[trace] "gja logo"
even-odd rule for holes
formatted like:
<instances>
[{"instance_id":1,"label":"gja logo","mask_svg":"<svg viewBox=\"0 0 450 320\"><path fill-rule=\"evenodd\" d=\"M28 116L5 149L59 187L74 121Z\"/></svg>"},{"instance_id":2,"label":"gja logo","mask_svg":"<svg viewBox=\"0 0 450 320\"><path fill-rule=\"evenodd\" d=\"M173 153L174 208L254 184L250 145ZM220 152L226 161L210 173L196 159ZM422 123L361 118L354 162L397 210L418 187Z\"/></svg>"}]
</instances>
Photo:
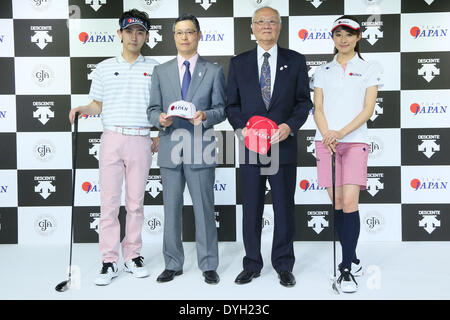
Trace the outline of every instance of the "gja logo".
<instances>
[{"instance_id":1,"label":"gja logo","mask_svg":"<svg viewBox=\"0 0 450 320\"><path fill-rule=\"evenodd\" d=\"M152 234L157 234L162 232L163 228L163 215L158 212L153 212L148 215L145 216L144 226L147 231L148 232Z\"/></svg>"},{"instance_id":2,"label":"gja logo","mask_svg":"<svg viewBox=\"0 0 450 320\"><path fill-rule=\"evenodd\" d=\"M262 232L265 233L270 233L273 229L273 216L268 214L264 214L262 218Z\"/></svg>"},{"instance_id":3,"label":"gja logo","mask_svg":"<svg viewBox=\"0 0 450 320\"><path fill-rule=\"evenodd\" d=\"M307 215L312 218L308 221L308 227L313 229L316 233L316 234L320 234L324 229L325 228L329 226L329 221L327 221L325 217L329 216L329 212L327 211L307 211Z\"/></svg>"},{"instance_id":4,"label":"gja logo","mask_svg":"<svg viewBox=\"0 0 450 320\"><path fill-rule=\"evenodd\" d=\"M446 105L442 105L439 103L432 103L428 104L422 103L424 104L414 103L410 105L410 110L414 115L423 114L443 114L447 113L447 110L448 106Z\"/></svg>"},{"instance_id":5,"label":"gja logo","mask_svg":"<svg viewBox=\"0 0 450 320\"><path fill-rule=\"evenodd\" d=\"M300 181L299 185L301 189L305 192L310 191L322 190L326 190L326 188L320 187L318 185L317 179L310 179L308 180L304 179Z\"/></svg>"},{"instance_id":6,"label":"gja logo","mask_svg":"<svg viewBox=\"0 0 450 320\"><path fill-rule=\"evenodd\" d=\"M205 30L207 31L202 31L202 35L200 41L211 42L217 42L224 41L224 33L219 33L218 31L214 30Z\"/></svg>"},{"instance_id":7,"label":"gja logo","mask_svg":"<svg viewBox=\"0 0 450 320\"><path fill-rule=\"evenodd\" d=\"M161 181L161 176L159 175L149 175L145 189L148 193L150 195L154 198L156 198L160 193L163 189L163 187Z\"/></svg>"},{"instance_id":8,"label":"gja logo","mask_svg":"<svg viewBox=\"0 0 450 320\"><path fill-rule=\"evenodd\" d=\"M366 29L362 34L362 38L366 39L371 45L374 45L379 39L383 38L383 31L379 30L381 29L379 28L383 26L383 21L369 21L365 22L362 22L362 26L366 27Z\"/></svg>"},{"instance_id":9,"label":"gja logo","mask_svg":"<svg viewBox=\"0 0 450 320\"><path fill-rule=\"evenodd\" d=\"M422 179L422 181L416 178L415 178L410 181L410 186L415 190L413 191L424 190L446 190L448 185L448 181L444 181L440 178L434 179Z\"/></svg>"},{"instance_id":10,"label":"gja logo","mask_svg":"<svg viewBox=\"0 0 450 320\"><path fill-rule=\"evenodd\" d=\"M33 113L33 118L35 118L44 125L52 118L54 118L55 114L54 113L51 109L51 107L54 107L54 102L52 101L47 101L43 102L39 101L35 101L34 100L33 105L36 109Z\"/></svg>"},{"instance_id":11,"label":"gja logo","mask_svg":"<svg viewBox=\"0 0 450 320\"><path fill-rule=\"evenodd\" d=\"M55 232L57 225L56 220L53 216L49 215L43 215L41 216L40 216L35 220L34 225L35 229L38 234L46 236L50 235Z\"/></svg>"},{"instance_id":12,"label":"gja logo","mask_svg":"<svg viewBox=\"0 0 450 320\"><path fill-rule=\"evenodd\" d=\"M84 44L89 43L110 43L115 41L115 35L108 34L108 32L97 32L90 34L86 32L81 32L78 37L80 41Z\"/></svg>"},{"instance_id":13,"label":"gja logo","mask_svg":"<svg viewBox=\"0 0 450 320\"><path fill-rule=\"evenodd\" d=\"M327 63L327 61L323 61L323 60L321 61L307 61L306 63L309 68L308 72L308 76L309 78L313 77L318 66L322 65Z\"/></svg>"},{"instance_id":14,"label":"gja logo","mask_svg":"<svg viewBox=\"0 0 450 320\"><path fill-rule=\"evenodd\" d=\"M367 176L367 191L373 198L379 191L384 189L384 183L379 180L384 178L384 173L368 173Z\"/></svg>"},{"instance_id":15,"label":"gja logo","mask_svg":"<svg viewBox=\"0 0 450 320\"><path fill-rule=\"evenodd\" d=\"M269 6L273 0L249 0L250 4L255 8L263 7L264 6Z\"/></svg>"},{"instance_id":16,"label":"gja logo","mask_svg":"<svg viewBox=\"0 0 450 320\"><path fill-rule=\"evenodd\" d=\"M201 4L199 5L202 6L204 10L208 10L211 5L215 3L216 3L217 0L195 0L196 5L197 4Z\"/></svg>"},{"instance_id":17,"label":"gja logo","mask_svg":"<svg viewBox=\"0 0 450 320\"><path fill-rule=\"evenodd\" d=\"M332 39L332 33L329 31L325 29L321 30L322 29L318 29L313 32L313 31L310 32L306 29L300 29L298 33L298 37L303 41L310 40L325 40Z\"/></svg>"},{"instance_id":18,"label":"gja logo","mask_svg":"<svg viewBox=\"0 0 450 320\"><path fill-rule=\"evenodd\" d=\"M366 230L370 233L376 233L383 229L385 223L383 217L380 213L376 212L368 212L365 216L363 221L364 221L365 226Z\"/></svg>"},{"instance_id":19,"label":"gja logo","mask_svg":"<svg viewBox=\"0 0 450 320\"><path fill-rule=\"evenodd\" d=\"M91 146L89 150L89 155L91 155L97 159L98 160L99 160L100 146L100 139L89 139L88 141Z\"/></svg>"},{"instance_id":20,"label":"gja logo","mask_svg":"<svg viewBox=\"0 0 450 320\"><path fill-rule=\"evenodd\" d=\"M418 75L423 76L424 79L428 82L429 82L437 76L440 75L440 69L435 64L440 63L440 59L438 58L434 58L436 59L418 59L418 63L422 65L418 67Z\"/></svg>"},{"instance_id":21,"label":"gja logo","mask_svg":"<svg viewBox=\"0 0 450 320\"><path fill-rule=\"evenodd\" d=\"M89 215L92 220L90 223L90 229L93 230L98 234L99 232L98 228L100 219L101 213L90 213Z\"/></svg>"},{"instance_id":22,"label":"gja logo","mask_svg":"<svg viewBox=\"0 0 450 320\"><path fill-rule=\"evenodd\" d=\"M101 6L106 4L107 2L107 0L85 0L85 4L90 5L90 6L94 11L98 11L101 7Z\"/></svg>"},{"instance_id":23,"label":"gja logo","mask_svg":"<svg viewBox=\"0 0 450 320\"><path fill-rule=\"evenodd\" d=\"M34 191L42 196L42 198L47 199L51 194L52 193L56 192L56 185L52 184L52 181L55 182L55 176L35 176L33 180L38 182L38 184L34 187Z\"/></svg>"},{"instance_id":24,"label":"gja logo","mask_svg":"<svg viewBox=\"0 0 450 320\"><path fill-rule=\"evenodd\" d=\"M147 43L148 46L152 49L160 42L163 40L162 37L163 36L159 33L162 29L162 25L150 25L149 32L149 40Z\"/></svg>"},{"instance_id":25,"label":"gja logo","mask_svg":"<svg viewBox=\"0 0 450 320\"><path fill-rule=\"evenodd\" d=\"M30 6L35 9L39 11L43 11L47 9L51 4L52 0L29 0Z\"/></svg>"},{"instance_id":26,"label":"gja logo","mask_svg":"<svg viewBox=\"0 0 450 320\"><path fill-rule=\"evenodd\" d=\"M422 217L419 221L419 227L421 227L427 232L430 234L437 228L441 226L441 221L436 217L440 216L440 210L421 210L417 213Z\"/></svg>"},{"instance_id":27,"label":"gja logo","mask_svg":"<svg viewBox=\"0 0 450 320\"><path fill-rule=\"evenodd\" d=\"M418 151L422 152L427 158L431 158L435 153L440 151L440 145L435 142L440 139L440 135L418 135L418 140L420 140L420 144L418 146Z\"/></svg>"},{"instance_id":28,"label":"gja logo","mask_svg":"<svg viewBox=\"0 0 450 320\"><path fill-rule=\"evenodd\" d=\"M34 154L36 158L42 161L48 161L52 159L54 157L56 150L54 146L50 141L44 140L39 140L33 147Z\"/></svg>"},{"instance_id":29,"label":"gja logo","mask_svg":"<svg viewBox=\"0 0 450 320\"><path fill-rule=\"evenodd\" d=\"M145 11L156 11L160 6L163 1L166 1L164 0L140 0L141 4L141 8Z\"/></svg>"},{"instance_id":30,"label":"gja logo","mask_svg":"<svg viewBox=\"0 0 450 320\"><path fill-rule=\"evenodd\" d=\"M369 147L369 157L372 159L374 159L378 157L382 154L383 148L383 144L380 139L379 139L376 137L369 137L369 142L370 140Z\"/></svg>"},{"instance_id":31,"label":"gja logo","mask_svg":"<svg viewBox=\"0 0 450 320\"><path fill-rule=\"evenodd\" d=\"M31 37L31 42L34 43L42 50L46 47L48 43L52 43L52 37L48 32L52 30L52 26L30 26L30 30L35 32L34 33Z\"/></svg>"},{"instance_id":32,"label":"gja logo","mask_svg":"<svg viewBox=\"0 0 450 320\"><path fill-rule=\"evenodd\" d=\"M39 65L33 69L31 74L32 76L33 81L38 85L42 87L46 87L50 85L53 81L54 79L54 75L53 71L49 66L45 65Z\"/></svg>"},{"instance_id":33,"label":"gja logo","mask_svg":"<svg viewBox=\"0 0 450 320\"><path fill-rule=\"evenodd\" d=\"M370 119L372 122L376 120L378 117L378 116L383 114L383 109L382 105L383 101L383 98L377 98L376 101L374 112Z\"/></svg>"},{"instance_id":34,"label":"gja logo","mask_svg":"<svg viewBox=\"0 0 450 320\"><path fill-rule=\"evenodd\" d=\"M315 140L315 136L307 136L306 139L308 143L309 141L309 145L307 145L307 153L311 154L315 159L316 157L316 153Z\"/></svg>"},{"instance_id":35,"label":"gja logo","mask_svg":"<svg viewBox=\"0 0 450 320\"><path fill-rule=\"evenodd\" d=\"M88 182L90 181L84 181L86 182L82 183L82 190L87 193L98 192L100 192L100 189L98 185L94 183Z\"/></svg>"},{"instance_id":36,"label":"gja logo","mask_svg":"<svg viewBox=\"0 0 450 320\"><path fill-rule=\"evenodd\" d=\"M426 29L422 28L421 30L418 26L413 26L410 30L410 34L414 39L423 38L438 38L447 37L448 33L448 29L444 29L439 26L429 26L428 25Z\"/></svg>"}]
</instances>

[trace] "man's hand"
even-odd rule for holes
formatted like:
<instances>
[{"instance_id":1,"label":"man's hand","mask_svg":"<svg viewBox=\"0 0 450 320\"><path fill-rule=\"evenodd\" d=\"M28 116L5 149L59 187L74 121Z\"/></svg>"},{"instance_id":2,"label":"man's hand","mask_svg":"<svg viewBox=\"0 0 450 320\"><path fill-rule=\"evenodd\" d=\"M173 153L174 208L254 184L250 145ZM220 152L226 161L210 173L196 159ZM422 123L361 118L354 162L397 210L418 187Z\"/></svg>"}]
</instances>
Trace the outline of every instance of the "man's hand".
<instances>
[{"instance_id":1,"label":"man's hand","mask_svg":"<svg viewBox=\"0 0 450 320\"><path fill-rule=\"evenodd\" d=\"M169 127L173 124L173 120L170 116L169 118L166 113L161 113L159 117L159 122L161 126L165 127Z\"/></svg>"},{"instance_id":2,"label":"man's hand","mask_svg":"<svg viewBox=\"0 0 450 320\"><path fill-rule=\"evenodd\" d=\"M75 108L74 108L70 110L69 115L69 120L71 124L73 124L75 119L75 115L78 111L79 113L79 114L78 118L80 119L84 114L85 110L85 106L80 106Z\"/></svg>"},{"instance_id":3,"label":"man's hand","mask_svg":"<svg viewBox=\"0 0 450 320\"><path fill-rule=\"evenodd\" d=\"M245 139L247 131L247 127L244 127L241 132L241 134Z\"/></svg>"},{"instance_id":4,"label":"man's hand","mask_svg":"<svg viewBox=\"0 0 450 320\"><path fill-rule=\"evenodd\" d=\"M152 141L151 152L154 153L158 152L159 142L160 138L159 137L155 137L150 139L152 139Z\"/></svg>"},{"instance_id":5,"label":"man's hand","mask_svg":"<svg viewBox=\"0 0 450 320\"><path fill-rule=\"evenodd\" d=\"M287 124L283 123L278 126L279 127L278 131L277 129L273 135L272 135L270 143L273 144L278 143L283 141L288 137L291 132L291 129Z\"/></svg>"},{"instance_id":6,"label":"man's hand","mask_svg":"<svg viewBox=\"0 0 450 320\"><path fill-rule=\"evenodd\" d=\"M206 113L203 111L197 111L194 115L192 119L189 119L189 122L194 125L196 126L202 123L202 121L206 120Z\"/></svg>"}]
</instances>

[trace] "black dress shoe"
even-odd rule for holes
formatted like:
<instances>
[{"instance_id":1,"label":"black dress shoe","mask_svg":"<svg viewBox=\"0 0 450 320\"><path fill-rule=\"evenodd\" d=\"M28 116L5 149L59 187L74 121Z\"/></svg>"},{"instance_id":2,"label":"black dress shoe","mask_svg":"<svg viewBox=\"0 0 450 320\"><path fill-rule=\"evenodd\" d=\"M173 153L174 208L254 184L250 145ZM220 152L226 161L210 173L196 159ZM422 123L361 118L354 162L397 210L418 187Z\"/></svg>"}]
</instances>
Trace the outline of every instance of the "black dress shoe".
<instances>
[{"instance_id":1,"label":"black dress shoe","mask_svg":"<svg viewBox=\"0 0 450 320\"><path fill-rule=\"evenodd\" d=\"M157 282L166 282L171 281L173 280L175 276L181 275L184 272L181 270L177 271L165 269L158 277L157 280Z\"/></svg>"},{"instance_id":2,"label":"black dress shoe","mask_svg":"<svg viewBox=\"0 0 450 320\"><path fill-rule=\"evenodd\" d=\"M296 283L295 277L294 276L291 272L287 271L280 271L282 272L278 272L278 275L280 280L280 284L286 287L293 287Z\"/></svg>"},{"instance_id":3,"label":"black dress shoe","mask_svg":"<svg viewBox=\"0 0 450 320\"><path fill-rule=\"evenodd\" d=\"M220 279L219 276L215 270L211 270L203 272L203 275L205 279L205 282L209 284L215 284L219 283Z\"/></svg>"},{"instance_id":4,"label":"black dress shoe","mask_svg":"<svg viewBox=\"0 0 450 320\"><path fill-rule=\"evenodd\" d=\"M247 270L244 269L237 277L235 280L235 283L238 284L245 284L251 282L253 278L256 278L260 276L260 272L251 271Z\"/></svg>"}]
</instances>

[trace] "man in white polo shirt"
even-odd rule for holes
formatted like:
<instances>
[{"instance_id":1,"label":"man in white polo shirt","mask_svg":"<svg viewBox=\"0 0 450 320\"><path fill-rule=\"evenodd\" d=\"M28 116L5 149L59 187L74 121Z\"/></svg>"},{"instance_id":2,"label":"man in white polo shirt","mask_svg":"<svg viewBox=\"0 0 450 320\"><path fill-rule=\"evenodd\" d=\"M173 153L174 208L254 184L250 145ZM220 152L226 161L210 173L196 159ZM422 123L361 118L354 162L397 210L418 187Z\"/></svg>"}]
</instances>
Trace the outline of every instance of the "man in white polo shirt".
<instances>
[{"instance_id":1,"label":"man in white polo shirt","mask_svg":"<svg viewBox=\"0 0 450 320\"><path fill-rule=\"evenodd\" d=\"M140 254L142 245L141 230L144 219L143 204L146 183L151 163L151 153L158 151L158 138L150 138L150 124L147 119L146 112L150 99L151 75L157 62L140 54L141 49L149 37L149 18L146 13L134 9L123 13L119 20L120 28L117 32L123 43L122 55L107 59L98 64L94 72L89 97L93 100L90 104L72 109L68 118L73 123L76 112L89 115L101 114L104 130L101 139L99 167L101 204L101 216L99 224L99 244L103 265L99 276L94 283L98 285L108 285L118 274L117 262L119 258L120 236L120 224L118 218L123 180L125 177L126 193L126 229L125 236L121 244L126 271L139 278L149 276L143 264L143 258Z\"/></svg>"}]
</instances>

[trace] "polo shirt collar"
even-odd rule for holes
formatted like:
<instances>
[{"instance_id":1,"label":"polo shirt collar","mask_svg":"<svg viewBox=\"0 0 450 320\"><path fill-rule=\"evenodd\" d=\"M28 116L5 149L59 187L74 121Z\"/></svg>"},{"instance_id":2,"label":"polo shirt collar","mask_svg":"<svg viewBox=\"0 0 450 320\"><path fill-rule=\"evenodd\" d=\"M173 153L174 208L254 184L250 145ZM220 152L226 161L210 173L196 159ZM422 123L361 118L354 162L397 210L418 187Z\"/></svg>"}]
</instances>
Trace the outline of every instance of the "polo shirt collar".
<instances>
[{"instance_id":1,"label":"polo shirt collar","mask_svg":"<svg viewBox=\"0 0 450 320\"><path fill-rule=\"evenodd\" d=\"M121 53L118 57L117 55L117 61L120 63L130 63L124 59ZM138 57L133 63L133 64L135 63L144 61L144 58L140 53Z\"/></svg>"},{"instance_id":2,"label":"polo shirt collar","mask_svg":"<svg viewBox=\"0 0 450 320\"><path fill-rule=\"evenodd\" d=\"M356 52L355 51L354 57L346 63L348 64L346 65L350 65L359 63L361 60ZM337 58L338 54L335 54L332 63L334 65L339 65L338 61L337 63Z\"/></svg>"}]
</instances>

